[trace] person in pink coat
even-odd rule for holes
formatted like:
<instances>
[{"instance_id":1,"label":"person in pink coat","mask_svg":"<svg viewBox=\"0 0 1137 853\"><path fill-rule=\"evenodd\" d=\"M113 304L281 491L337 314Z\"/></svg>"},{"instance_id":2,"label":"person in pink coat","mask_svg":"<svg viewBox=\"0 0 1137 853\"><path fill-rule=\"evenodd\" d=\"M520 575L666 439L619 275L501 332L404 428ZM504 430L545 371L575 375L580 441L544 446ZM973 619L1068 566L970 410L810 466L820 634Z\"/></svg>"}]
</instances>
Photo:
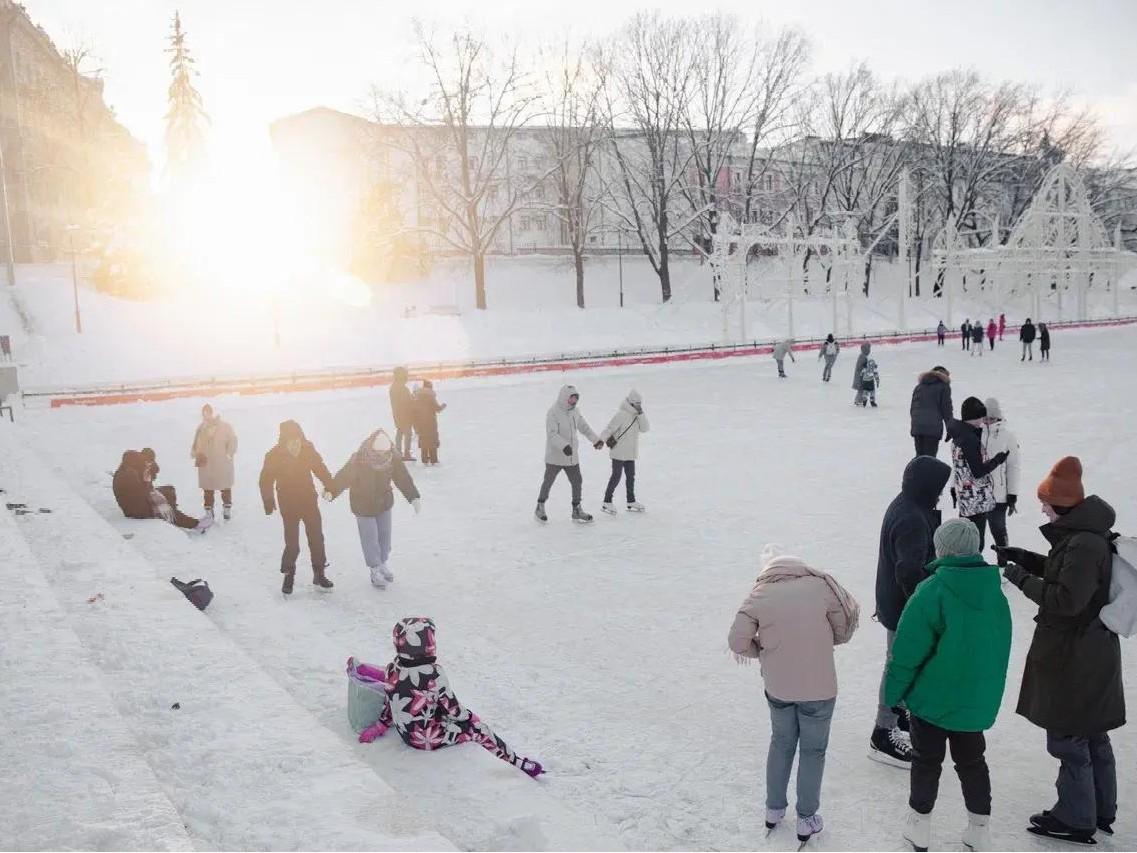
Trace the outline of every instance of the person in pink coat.
<instances>
[{"instance_id":1,"label":"person in pink coat","mask_svg":"<svg viewBox=\"0 0 1137 853\"><path fill-rule=\"evenodd\" d=\"M998 325L998 333L999 339L1001 342L1004 338L1004 336L1006 325L1006 320L1005 313L1001 313L999 318Z\"/></svg>"},{"instance_id":2,"label":"person in pink coat","mask_svg":"<svg viewBox=\"0 0 1137 853\"><path fill-rule=\"evenodd\" d=\"M997 334L999 330L994 319L991 318L987 326L986 332L989 344L989 348L993 350Z\"/></svg>"},{"instance_id":3,"label":"person in pink coat","mask_svg":"<svg viewBox=\"0 0 1137 853\"><path fill-rule=\"evenodd\" d=\"M766 767L766 826L773 830L786 814L788 784L796 752L798 756L797 793L797 836L802 843L822 830L823 823L818 810L830 725L838 691L833 646L849 642L858 625L860 605L831 575L807 565L802 559L781 554L779 546L767 546L761 557L763 567L751 591L739 609L728 635L728 645L741 663L752 657L759 659L771 716L772 732Z\"/></svg>"}]
</instances>

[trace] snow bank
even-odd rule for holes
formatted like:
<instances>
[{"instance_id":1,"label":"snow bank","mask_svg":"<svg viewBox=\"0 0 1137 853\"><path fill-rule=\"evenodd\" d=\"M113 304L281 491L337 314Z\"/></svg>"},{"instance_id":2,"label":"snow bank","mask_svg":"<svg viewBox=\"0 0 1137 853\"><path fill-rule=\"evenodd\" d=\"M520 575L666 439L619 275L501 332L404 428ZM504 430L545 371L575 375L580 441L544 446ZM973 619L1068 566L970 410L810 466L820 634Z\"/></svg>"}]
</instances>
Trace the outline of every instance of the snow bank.
<instances>
[{"instance_id":1,"label":"snow bank","mask_svg":"<svg viewBox=\"0 0 1137 853\"><path fill-rule=\"evenodd\" d=\"M169 828L171 802L196 845L216 849L450 850L453 845L431 829L411 803L397 794L305 710L186 600L112 528L16 440L17 429L0 430L0 475L10 499L53 510L52 515L28 514L18 522L41 568L23 563L26 574L42 572L63 606L54 627L29 627L20 646L5 649L5 697L12 696L11 684L53 679L53 668L73 673L39 689L45 704L33 715L15 712L4 717L17 727L3 739L11 749L27 741L35 751L50 729L61 751L38 778L43 793L67 794L86 784L89 802L74 805L79 820L110 799L104 790L116 784L114 752L99 760L99 742L87 743L91 723L115 735L116 718L105 702L85 708L83 688L93 691L101 681L151 769L130 780L140 791L122 804L135 814L103 812L101 829L70 825L76 833L64 847L187 847L184 836ZM77 661L66 657L44 663L39 654L23 655L24 648L65 629L68 620L88 653ZM172 544L187 535L158 521L132 524L136 535ZM30 829L73 803L50 796L20 822ZM143 797L147 781L156 777L168 799ZM27 589L34 602L44 579L35 578ZM76 759L65 753L72 743L81 745ZM138 820L138 827L122 826L117 818ZM4 768L25 766L23 758Z\"/></svg>"}]
</instances>

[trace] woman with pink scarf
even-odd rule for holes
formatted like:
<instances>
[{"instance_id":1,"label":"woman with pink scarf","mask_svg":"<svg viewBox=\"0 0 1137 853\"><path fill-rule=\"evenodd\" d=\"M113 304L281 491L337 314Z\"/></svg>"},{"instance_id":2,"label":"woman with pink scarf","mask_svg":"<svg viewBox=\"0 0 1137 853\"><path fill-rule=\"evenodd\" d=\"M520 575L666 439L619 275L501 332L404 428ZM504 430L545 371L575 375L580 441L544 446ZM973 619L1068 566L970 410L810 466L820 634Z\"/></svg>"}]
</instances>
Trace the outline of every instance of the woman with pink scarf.
<instances>
[{"instance_id":1,"label":"woman with pink scarf","mask_svg":"<svg viewBox=\"0 0 1137 853\"><path fill-rule=\"evenodd\" d=\"M833 646L849 642L858 625L860 607L852 596L827 573L811 567L799 558L781 554L778 546L767 546L762 555L763 570L737 613L727 641L740 662L752 657L759 659L771 716L772 732L766 767L766 826L771 833L784 817L788 806L787 791L795 753L798 757L797 794L797 837L802 843L823 830L823 822L818 810L830 726L837 693Z\"/></svg>"}]
</instances>

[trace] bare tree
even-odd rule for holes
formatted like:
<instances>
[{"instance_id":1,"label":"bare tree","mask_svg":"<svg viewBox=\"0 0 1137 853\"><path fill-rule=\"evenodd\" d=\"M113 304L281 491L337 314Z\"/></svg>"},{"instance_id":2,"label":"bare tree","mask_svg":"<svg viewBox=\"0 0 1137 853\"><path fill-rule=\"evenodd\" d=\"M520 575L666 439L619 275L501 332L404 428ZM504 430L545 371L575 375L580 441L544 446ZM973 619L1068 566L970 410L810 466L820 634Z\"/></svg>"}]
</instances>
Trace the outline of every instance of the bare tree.
<instances>
[{"instance_id":1,"label":"bare tree","mask_svg":"<svg viewBox=\"0 0 1137 853\"><path fill-rule=\"evenodd\" d=\"M546 128L540 137L553 162L552 180L555 191L555 202L548 207L559 222L571 248L574 261L577 306L585 308L584 265L588 237L595 232L599 207L596 173L596 162L607 139L607 128L602 119L602 99L605 83L605 63L598 61L596 50L588 43L575 43L567 35L561 44L543 50L546 69L542 98Z\"/></svg>"},{"instance_id":2,"label":"bare tree","mask_svg":"<svg viewBox=\"0 0 1137 853\"><path fill-rule=\"evenodd\" d=\"M505 47L498 57L487 40L469 29L459 29L440 40L416 20L417 59L431 80L426 97L410 100L402 93L375 93L376 118L384 127L380 144L392 146L406 154L414 168L418 190L431 204L430 224L421 222L415 227L472 258L477 309L486 309L485 257L504 226L539 178L510 175L509 156L535 112L537 98L516 47Z\"/></svg>"},{"instance_id":3,"label":"bare tree","mask_svg":"<svg viewBox=\"0 0 1137 853\"><path fill-rule=\"evenodd\" d=\"M634 233L660 282L663 302L669 301L672 295L670 261L672 239L689 227L690 220L684 217L682 193L694 155L682 132L684 111L692 83L690 42L684 21L664 18L657 13L640 13L625 27L607 59L611 66L603 104L611 138L607 150L614 162L614 178L608 182L607 202L622 229Z\"/></svg>"}]
</instances>

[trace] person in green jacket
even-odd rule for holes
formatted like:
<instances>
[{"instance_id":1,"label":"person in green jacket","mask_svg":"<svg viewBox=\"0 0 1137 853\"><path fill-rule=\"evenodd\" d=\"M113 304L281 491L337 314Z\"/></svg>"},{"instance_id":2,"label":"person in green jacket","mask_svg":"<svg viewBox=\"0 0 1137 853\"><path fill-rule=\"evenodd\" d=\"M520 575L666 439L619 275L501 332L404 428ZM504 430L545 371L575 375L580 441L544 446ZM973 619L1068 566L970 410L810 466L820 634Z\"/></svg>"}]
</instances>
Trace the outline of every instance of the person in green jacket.
<instances>
[{"instance_id":1,"label":"person in green jacket","mask_svg":"<svg viewBox=\"0 0 1137 853\"><path fill-rule=\"evenodd\" d=\"M932 812L937 798L940 774L948 744L961 784L969 819L962 842L974 851L988 846L991 790L983 732L995 722L1004 691L1011 645L1011 619L998 568L986 564L980 554L980 533L972 521L960 518L947 521L935 531L933 538L937 559L927 567L932 576L919 585L903 611L897 629L886 681L886 705L906 705L911 715L910 813L903 835L917 850L926 850L930 842Z\"/></svg>"}]
</instances>

